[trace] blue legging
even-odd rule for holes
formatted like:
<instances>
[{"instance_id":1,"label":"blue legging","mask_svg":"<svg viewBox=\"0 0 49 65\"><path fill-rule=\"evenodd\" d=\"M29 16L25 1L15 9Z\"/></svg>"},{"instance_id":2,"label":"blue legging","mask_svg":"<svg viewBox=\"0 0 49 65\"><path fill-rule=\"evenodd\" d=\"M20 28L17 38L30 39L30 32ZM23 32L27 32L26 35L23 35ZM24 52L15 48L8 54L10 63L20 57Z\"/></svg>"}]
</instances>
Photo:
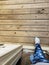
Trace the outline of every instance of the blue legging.
<instances>
[{"instance_id":1,"label":"blue legging","mask_svg":"<svg viewBox=\"0 0 49 65\"><path fill-rule=\"evenodd\" d=\"M35 44L35 48L34 55L33 53L30 57L30 61L34 64L38 62L40 62L49 63L49 60L46 59L45 54L44 54L42 49L41 48L40 44L36 43L38 44Z\"/></svg>"}]
</instances>

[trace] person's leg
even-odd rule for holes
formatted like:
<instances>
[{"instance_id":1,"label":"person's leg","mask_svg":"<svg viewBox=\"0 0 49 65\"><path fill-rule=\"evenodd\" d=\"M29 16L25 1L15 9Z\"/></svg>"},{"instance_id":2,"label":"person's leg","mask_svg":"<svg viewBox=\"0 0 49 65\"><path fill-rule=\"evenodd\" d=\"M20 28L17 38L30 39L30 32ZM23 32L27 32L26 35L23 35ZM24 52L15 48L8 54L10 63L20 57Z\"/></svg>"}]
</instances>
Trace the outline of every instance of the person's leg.
<instances>
[{"instance_id":1,"label":"person's leg","mask_svg":"<svg viewBox=\"0 0 49 65\"><path fill-rule=\"evenodd\" d=\"M34 64L36 63L36 61L33 54L32 56L31 54L30 59L31 63Z\"/></svg>"},{"instance_id":2,"label":"person's leg","mask_svg":"<svg viewBox=\"0 0 49 65\"><path fill-rule=\"evenodd\" d=\"M38 55L37 51L38 53L38 46L40 43L40 42L39 38L35 38L35 46L34 55L33 53L30 57L30 60L33 64L37 62L39 58ZM38 43L38 44L37 45L37 43ZM39 46L39 48L40 48L40 47Z\"/></svg>"},{"instance_id":3,"label":"person's leg","mask_svg":"<svg viewBox=\"0 0 49 65\"><path fill-rule=\"evenodd\" d=\"M30 60L33 64L37 62L42 62L49 63L49 61L45 58L45 54L44 54L42 49L40 45L40 39L36 37L35 40L35 47L34 54L30 56Z\"/></svg>"}]
</instances>

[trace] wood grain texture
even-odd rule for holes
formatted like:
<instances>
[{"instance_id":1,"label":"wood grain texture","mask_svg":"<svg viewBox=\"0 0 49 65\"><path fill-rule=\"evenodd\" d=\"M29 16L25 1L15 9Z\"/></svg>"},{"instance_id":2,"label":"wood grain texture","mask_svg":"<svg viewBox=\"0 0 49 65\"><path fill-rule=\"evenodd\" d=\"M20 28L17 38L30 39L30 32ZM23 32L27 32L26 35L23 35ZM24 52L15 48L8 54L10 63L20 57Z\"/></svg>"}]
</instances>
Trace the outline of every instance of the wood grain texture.
<instances>
[{"instance_id":1,"label":"wood grain texture","mask_svg":"<svg viewBox=\"0 0 49 65\"><path fill-rule=\"evenodd\" d=\"M0 30L5 30L9 31L7 30L11 31L9 30L16 31L14 30L19 31L31 31L29 32L34 31L41 31L39 32L43 31L49 31L49 30L47 30L47 26L39 26L33 25L35 26L31 26L27 25L29 26L17 25L0 25Z\"/></svg>"},{"instance_id":2,"label":"wood grain texture","mask_svg":"<svg viewBox=\"0 0 49 65\"><path fill-rule=\"evenodd\" d=\"M34 44L34 38L26 37L15 37L9 36L11 37L5 36L0 36L0 43L1 41L4 42L11 42L20 43L24 43L29 44L27 43ZM48 44L49 42L49 38L47 38L43 37L45 38L40 38L41 40L41 44Z\"/></svg>"},{"instance_id":3,"label":"wood grain texture","mask_svg":"<svg viewBox=\"0 0 49 65\"><path fill-rule=\"evenodd\" d=\"M41 44L46 45L48 45L49 43L49 0L0 0L0 42L12 42L21 43L29 45L30 43L30 45L33 44L34 44L34 39L36 36L40 38L41 40Z\"/></svg>"},{"instance_id":4,"label":"wood grain texture","mask_svg":"<svg viewBox=\"0 0 49 65\"><path fill-rule=\"evenodd\" d=\"M7 36L20 37L37 37L35 36L42 37L47 37L48 39L49 35L49 32L32 32L20 31L0 31L0 35L3 36Z\"/></svg>"},{"instance_id":5,"label":"wood grain texture","mask_svg":"<svg viewBox=\"0 0 49 65\"><path fill-rule=\"evenodd\" d=\"M0 4L9 4L7 5L12 4L18 4L23 3L21 4L25 3L27 4L30 3L43 3L47 2L48 4L49 0L0 0Z\"/></svg>"},{"instance_id":6,"label":"wood grain texture","mask_svg":"<svg viewBox=\"0 0 49 65\"><path fill-rule=\"evenodd\" d=\"M23 8L25 9L6 9L8 10L2 9L0 10L0 14L13 14L11 15L16 14L49 14L49 9L47 8L27 8L29 9L25 8L27 9Z\"/></svg>"},{"instance_id":7,"label":"wood grain texture","mask_svg":"<svg viewBox=\"0 0 49 65\"><path fill-rule=\"evenodd\" d=\"M49 3L39 3L35 4L23 4L11 5L3 5L5 4L1 5L0 4L0 9L17 9L30 8L49 8Z\"/></svg>"},{"instance_id":8,"label":"wood grain texture","mask_svg":"<svg viewBox=\"0 0 49 65\"><path fill-rule=\"evenodd\" d=\"M0 20L47 20L48 19L49 21L49 14L25 14L27 15L23 14L25 15L0 15Z\"/></svg>"},{"instance_id":9,"label":"wood grain texture","mask_svg":"<svg viewBox=\"0 0 49 65\"><path fill-rule=\"evenodd\" d=\"M18 27L18 25L22 26L20 25L25 26L35 26L33 25L38 26L49 26L49 20L0 20L0 25L4 24L3 25L7 24L8 26L8 24L11 25L17 25Z\"/></svg>"}]
</instances>

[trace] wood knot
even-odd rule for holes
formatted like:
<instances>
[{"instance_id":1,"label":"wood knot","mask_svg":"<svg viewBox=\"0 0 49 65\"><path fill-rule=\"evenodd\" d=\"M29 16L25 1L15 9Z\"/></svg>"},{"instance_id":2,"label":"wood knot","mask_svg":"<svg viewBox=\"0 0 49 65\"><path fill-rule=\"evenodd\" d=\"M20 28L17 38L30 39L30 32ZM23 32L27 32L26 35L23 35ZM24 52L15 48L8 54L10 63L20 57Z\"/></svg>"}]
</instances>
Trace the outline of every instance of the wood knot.
<instances>
[{"instance_id":1,"label":"wood knot","mask_svg":"<svg viewBox=\"0 0 49 65\"><path fill-rule=\"evenodd\" d=\"M42 14L42 11L38 10L37 14L38 12L38 14Z\"/></svg>"},{"instance_id":2,"label":"wood knot","mask_svg":"<svg viewBox=\"0 0 49 65\"><path fill-rule=\"evenodd\" d=\"M16 34L16 32L13 33Z\"/></svg>"},{"instance_id":3,"label":"wood knot","mask_svg":"<svg viewBox=\"0 0 49 65\"><path fill-rule=\"evenodd\" d=\"M44 10L43 8L42 11Z\"/></svg>"}]
</instances>

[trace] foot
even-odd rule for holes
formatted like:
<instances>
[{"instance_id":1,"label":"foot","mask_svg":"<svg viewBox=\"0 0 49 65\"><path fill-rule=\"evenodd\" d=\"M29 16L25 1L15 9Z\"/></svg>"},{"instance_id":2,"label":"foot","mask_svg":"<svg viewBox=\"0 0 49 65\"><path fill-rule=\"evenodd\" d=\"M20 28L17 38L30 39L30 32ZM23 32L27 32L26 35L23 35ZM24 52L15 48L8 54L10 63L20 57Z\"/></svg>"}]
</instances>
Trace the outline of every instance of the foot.
<instances>
[{"instance_id":1,"label":"foot","mask_svg":"<svg viewBox=\"0 0 49 65\"><path fill-rule=\"evenodd\" d=\"M40 44L40 40L37 36L35 39L35 44L38 44L36 43Z\"/></svg>"}]
</instances>

